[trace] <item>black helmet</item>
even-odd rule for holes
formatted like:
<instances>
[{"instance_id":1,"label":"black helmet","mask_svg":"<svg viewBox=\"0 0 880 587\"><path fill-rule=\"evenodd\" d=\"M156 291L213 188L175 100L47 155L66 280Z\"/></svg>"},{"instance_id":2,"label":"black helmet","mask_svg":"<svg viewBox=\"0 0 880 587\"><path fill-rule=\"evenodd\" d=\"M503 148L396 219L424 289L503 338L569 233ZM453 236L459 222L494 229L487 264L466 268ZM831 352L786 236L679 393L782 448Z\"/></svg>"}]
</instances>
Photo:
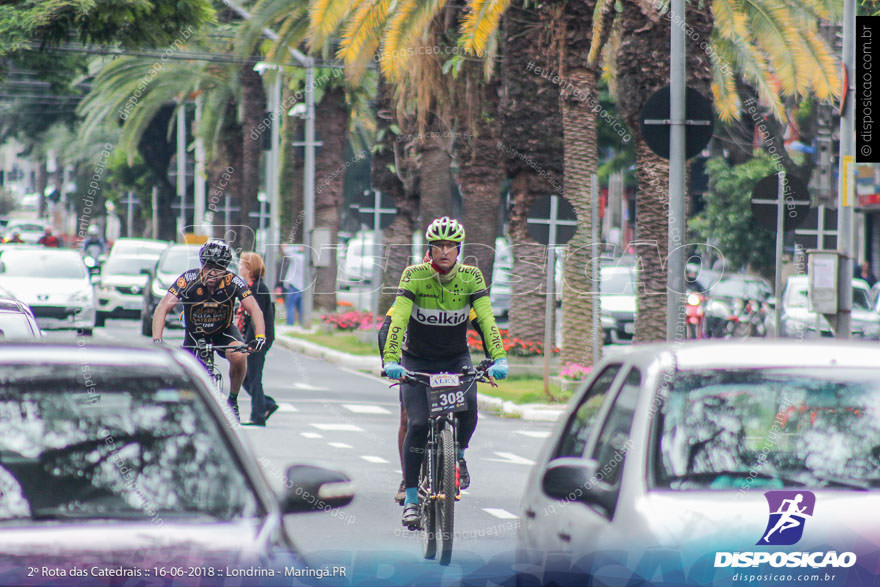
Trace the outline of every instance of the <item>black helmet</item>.
<instances>
[{"instance_id":1,"label":"black helmet","mask_svg":"<svg viewBox=\"0 0 880 587\"><path fill-rule=\"evenodd\" d=\"M233 256L231 248L225 241L218 239L212 239L205 243L201 248L199 252L199 258L202 266L211 265L226 269L232 261Z\"/></svg>"}]
</instances>

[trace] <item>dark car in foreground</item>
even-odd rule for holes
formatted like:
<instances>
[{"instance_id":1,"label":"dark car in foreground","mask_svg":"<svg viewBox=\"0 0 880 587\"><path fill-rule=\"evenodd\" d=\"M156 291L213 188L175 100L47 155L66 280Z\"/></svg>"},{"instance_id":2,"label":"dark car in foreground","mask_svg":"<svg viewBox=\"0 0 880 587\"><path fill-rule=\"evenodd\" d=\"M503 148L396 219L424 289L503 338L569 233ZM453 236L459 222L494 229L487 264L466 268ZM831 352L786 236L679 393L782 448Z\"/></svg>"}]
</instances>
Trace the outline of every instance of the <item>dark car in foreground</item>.
<instances>
[{"instance_id":1,"label":"dark car in foreground","mask_svg":"<svg viewBox=\"0 0 880 587\"><path fill-rule=\"evenodd\" d=\"M803 574L836 574L839 586L874 581L880 481L880 349L876 344L817 340L804 342L748 340L637 345L609 353L573 398L538 458L524 492L517 558L523 584L589 585L596 584L729 585L759 575L793 575L780 583L805 582ZM801 554L817 552L811 563L800 565ZM758 552L764 562L752 564Z\"/></svg>"},{"instance_id":2,"label":"dark car in foreground","mask_svg":"<svg viewBox=\"0 0 880 587\"><path fill-rule=\"evenodd\" d=\"M151 584L175 578L175 584L280 584L284 568L303 564L287 534L284 514L346 505L352 498L350 479L341 474L315 466L294 466L287 470L284 495L273 493L224 401L216 396L204 369L188 354L166 348L124 347L72 344L7 343L0 355L0 416L3 420L0 446L0 584L50 581L54 584L122 584L125 580ZM246 574L254 568L261 571L256 577Z\"/></svg>"}]
</instances>

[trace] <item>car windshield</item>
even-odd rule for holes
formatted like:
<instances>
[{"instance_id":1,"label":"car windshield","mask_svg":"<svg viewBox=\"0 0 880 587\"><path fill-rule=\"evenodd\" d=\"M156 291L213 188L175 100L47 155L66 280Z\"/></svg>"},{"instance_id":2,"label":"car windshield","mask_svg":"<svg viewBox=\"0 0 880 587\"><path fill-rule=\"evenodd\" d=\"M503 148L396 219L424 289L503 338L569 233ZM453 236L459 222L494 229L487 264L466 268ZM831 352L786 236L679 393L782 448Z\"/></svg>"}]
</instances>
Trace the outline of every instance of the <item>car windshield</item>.
<instances>
[{"instance_id":1,"label":"car windshield","mask_svg":"<svg viewBox=\"0 0 880 587\"><path fill-rule=\"evenodd\" d=\"M86 269L80 257L76 253L66 254L54 252L34 250L25 252L17 252L13 254L6 253L0 256L0 275L10 277L33 277L71 279L86 277Z\"/></svg>"},{"instance_id":2,"label":"car windshield","mask_svg":"<svg viewBox=\"0 0 880 587\"><path fill-rule=\"evenodd\" d=\"M32 327L26 315L16 312L0 312L0 339L29 338L34 338L37 334Z\"/></svg>"},{"instance_id":3,"label":"car windshield","mask_svg":"<svg viewBox=\"0 0 880 587\"><path fill-rule=\"evenodd\" d=\"M169 246L164 242L138 241L130 241L120 240L115 242L112 251L113 255L127 254L128 255L148 253L154 253L159 254Z\"/></svg>"},{"instance_id":4,"label":"car windshield","mask_svg":"<svg viewBox=\"0 0 880 587\"><path fill-rule=\"evenodd\" d=\"M600 290L600 295L636 295L635 281L633 272L627 271L605 271L601 273Z\"/></svg>"},{"instance_id":5,"label":"car windshield","mask_svg":"<svg viewBox=\"0 0 880 587\"><path fill-rule=\"evenodd\" d=\"M103 267L103 272L107 274L136 275L140 275L142 269L150 269L155 265L156 259L149 257L110 257Z\"/></svg>"},{"instance_id":6,"label":"car windshield","mask_svg":"<svg viewBox=\"0 0 880 587\"><path fill-rule=\"evenodd\" d=\"M756 369L728 369L678 373L661 408L657 435L656 485L676 490L756 487L769 488L800 486L860 489L880 485L880 381L875 370L843 368L837 366L821 368Z\"/></svg>"},{"instance_id":7,"label":"car windshield","mask_svg":"<svg viewBox=\"0 0 880 587\"><path fill-rule=\"evenodd\" d=\"M209 521L263 515L258 499L198 392L182 376L147 368L106 366L90 364L84 355L82 364L63 365L7 364L0 367L0 418L3 422L3 433L0 437L0 525L28 525L32 520L82 519L137 519L154 521L185 518Z\"/></svg>"},{"instance_id":8,"label":"car windshield","mask_svg":"<svg viewBox=\"0 0 880 587\"><path fill-rule=\"evenodd\" d=\"M192 269L199 268L200 264L198 254L199 248L182 247L184 248L175 248L167 250L162 257L158 267L158 271L164 273L181 274L188 270Z\"/></svg>"}]
</instances>

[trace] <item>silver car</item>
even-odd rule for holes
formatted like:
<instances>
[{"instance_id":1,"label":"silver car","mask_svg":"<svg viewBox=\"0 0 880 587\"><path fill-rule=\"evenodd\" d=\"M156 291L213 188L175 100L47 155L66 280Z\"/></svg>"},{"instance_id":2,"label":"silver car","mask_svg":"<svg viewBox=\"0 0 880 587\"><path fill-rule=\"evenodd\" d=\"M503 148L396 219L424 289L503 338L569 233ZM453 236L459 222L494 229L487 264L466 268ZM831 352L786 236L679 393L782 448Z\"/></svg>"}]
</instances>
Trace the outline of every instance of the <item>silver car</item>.
<instances>
[{"instance_id":1,"label":"silver car","mask_svg":"<svg viewBox=\"0 0 880 587\"><path fill-rule=\"evenodd\" d=\"M263 578L273 569L277 578L285 568L304 566L287 533L285 514L330 509L352 501L351 482L345 475L315 466L298 465L287 469L284 494L277 495L269 485L224 400L215 395L204 368L188 353L167 348L70 344L7 343L0 354L0 411L3 433L0 437L0 536L4 584L30 584L37 575L42 583L66 576L58 584L112 584L128 582L200 584L277 584L277 580Z\"/></svg>"},{"instance_id":2,"label":"silver car","mask_svg":"<svg viewBox=\"0 0 880 587\"><path fill-rule=\"evenodd\" d=\"M833 336L831 325L825 318L810 309L808 297L808 279L805 274L788 277L783 292L783 303L781 308L780 327L782 336L793 338L811 338L820 336L829 337ZM880 340L880 314L872 307L870 288L864 280L852 279L852 306L851 323L853 337Z\"/></svg>"},{"instance_id":3,"label":"silver car","mask_svg":"<svg viewBox=\"0 0 880 587\"><path fill-rule=\"evenodd\" d=\"M519 571L530 578L523 584L587 584L587 575L602 585L612 578L621 585L629 579L667 584L729 584L736 573L781 574L856 572L860 557L874 552L880 502L880 347L864 343L808 342L750 340L746 342L696 342L680 344L634 345L607 356L572 400L534 466L523 500L518 553ZM803 567L802 553L820 552Z\"/></svg>"},{"instance_id":4,"label":"silver car","mask_svg":"<svg viewBox=\"0 0 880 587\"><path fill-rule=\"evenodd\" d=\"M144 291L148 278L144 271L154 268L159 254L146 255L111 255L101 268L100 283L96 286L98 310L96 326L104 326L106 318L140 318L144 300Z\"/></svg>"}]
</instances>

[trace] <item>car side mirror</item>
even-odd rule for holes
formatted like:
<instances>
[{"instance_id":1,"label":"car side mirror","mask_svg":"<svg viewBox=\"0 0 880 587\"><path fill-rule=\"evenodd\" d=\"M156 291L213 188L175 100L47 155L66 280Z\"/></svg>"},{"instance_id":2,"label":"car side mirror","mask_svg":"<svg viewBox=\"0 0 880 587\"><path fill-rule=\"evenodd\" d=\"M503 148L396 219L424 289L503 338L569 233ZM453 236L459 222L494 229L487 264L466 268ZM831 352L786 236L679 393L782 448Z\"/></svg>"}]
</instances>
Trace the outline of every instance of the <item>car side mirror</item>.
<instances>
[{"instance_id":1,"label":"car side mirror","mask_svg":"<svg viewBox=\"0 0 880 587\"><path fill-rule=\"evenodd\" d=\"M617 498L617 489L608 489L599 474L599 463L594 459L586 459L567 457L551 460L542 478L542 488L545 494L555 499L579 502L598 505L611 515L615 509Z\"/></svg>"},{"instance_id":2,"label":"car side mirror","mask_svg":"<svg viewBox=\"0 0 880 587\"><path fill-rule=\"evenodd\" d=\"M325 468L309 465L295 465L288 468L286 474L286 489L282 498L281 506L283 513L292 513L318 511L344 506L350 503L354 497L354 487L349 477L340 472Z\"/></svg>"}]
</instances>

